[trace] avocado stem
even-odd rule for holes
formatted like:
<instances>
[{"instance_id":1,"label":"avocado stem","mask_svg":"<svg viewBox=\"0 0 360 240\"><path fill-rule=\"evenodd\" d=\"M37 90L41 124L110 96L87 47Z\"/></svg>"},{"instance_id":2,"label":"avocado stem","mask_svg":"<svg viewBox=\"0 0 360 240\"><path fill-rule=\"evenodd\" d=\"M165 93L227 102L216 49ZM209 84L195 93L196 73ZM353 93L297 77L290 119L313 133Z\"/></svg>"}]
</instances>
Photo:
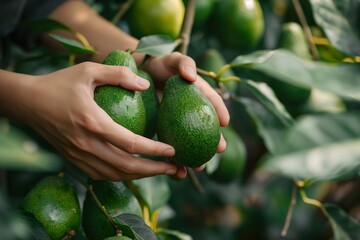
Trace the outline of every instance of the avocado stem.
<instances>
[{"instance_id":1,"label":"avocado stem","mask_svg":"<svg viewBox=\"0 0 360 240\"><path fill-rule=\"evenodd\" d=\"M185 14L184 18L180 35L180 38L183 40L181 44L179 49L180 53L185 54L186 56L187 53L190 40L191 33L194 20L195 12L195 0L187 0Z\"/></svg>"},{"instance_id":2,"label":"avocado stem","mask_svg":"<svg viewBox=\"0 0 360 240\"><path fill-rule=\"evenodd\" d=\"M133 4L134 0L127 0L127 1L121 4L117 12L114 17L113 17L111 21L113 24L117 24L124 15L128 10L131 6Z\"/></svg>"},{"instance_id":3,"label":"avocado stem","mask_svg":"<svg viewBox=\"0 0 360 240\"><path fill-rule=\"evenodd\" d=\"M205 193L205 191L199 180L196 175L194 170L191 168L187 167L188 175L189 176L191 181L193 185L197 191L198 193L203 194Z\"/></svg>"},{"instance_id":4,"label":"avocado stem","mask_svg":"<svg viewBox=\"0 0 360 240\"><path fill-rule=\"evenodd\" d=\"M297 191L298 189L296 183L293 188L291 199L288 209L284 225L281 232L281 237L286 237L290 224L293 214L293 210L297 202Z\"/></svg>"}]
</instances>

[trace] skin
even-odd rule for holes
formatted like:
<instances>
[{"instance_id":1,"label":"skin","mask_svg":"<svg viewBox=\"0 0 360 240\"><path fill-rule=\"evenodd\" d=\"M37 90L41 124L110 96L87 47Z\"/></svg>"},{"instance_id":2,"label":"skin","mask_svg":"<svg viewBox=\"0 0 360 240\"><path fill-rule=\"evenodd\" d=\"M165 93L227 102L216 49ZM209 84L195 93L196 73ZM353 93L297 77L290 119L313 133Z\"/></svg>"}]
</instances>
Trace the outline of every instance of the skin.
<instances>
[{"instance_id":1,"label":"skin","mask_svg":"<svg viewBox=\"0 0 360 240\"><path fill-rule=\"evenodd\" d=\"M127 67L111 66L100 64L108 53L115 49L136 49L137 40L123 32L112 24L97 14L83 1L75 0L70 0L59 6L49 17L62 22L77 31L82 33L97 51L89 60L65 69L41 76L33 76L0 70L0 116L26 123L36 130L60 152L68 160L95 180L105 179L110 180L131 180L161 174L167 174L177 178L185 178L187 173L185 168L168 162L160 162L134 156L133 154L140 154L152 156L172 156L176 153L172 146L137 135L117 124L97 105L93 99L94 90L96 86L108 84L121 86L130 90L143 91L149 87L148 81L135 75ZM162 86L169 77L175 74L180 74L187 80L198 85L214 106L218 114L221 126L226 126L229 121L229 113L221 97L200 77L196 73L196 65L193 59L179 53L174 53L160 57L152 58L143 66L157 81L156 85ZM223 152L227 144L222 137L218 147L218 152ZM58 47L55 43L44 37L45 43L53 47ZM144 56L136 53L135 57L138 64L142 61ZM204 166L194 169L199 172Z\"/></svg>"}]
</instances>

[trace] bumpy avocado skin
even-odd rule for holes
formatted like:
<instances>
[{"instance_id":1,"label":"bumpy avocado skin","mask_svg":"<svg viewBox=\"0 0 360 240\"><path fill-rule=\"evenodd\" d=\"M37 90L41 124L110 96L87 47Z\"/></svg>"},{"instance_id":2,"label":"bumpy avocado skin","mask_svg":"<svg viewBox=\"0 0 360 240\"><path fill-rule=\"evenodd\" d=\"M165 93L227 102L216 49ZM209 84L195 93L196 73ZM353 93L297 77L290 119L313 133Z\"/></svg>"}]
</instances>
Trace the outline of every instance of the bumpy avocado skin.
<instances>
[{"instance_id":1,"label":"bumpy avocado skin","mask_svg":"<svg viewBox=\"0 0 360 240\"><path fill-rule=\"evenodd\" d=\"M143 135L145 131L146 121L146 116L145 107L140 92L128 90L119 86L106 85L102 86L98 86L95 90L94 95L94 99L97 104L117 123L137 134ZM106 57L103 63L107 65L118 66L126 66L135 73L137 73L137 69L136 62L130 54L124 51L114 50Z\"/></svg>"},{"instance_id":2,"label":"bumpy avocado skin","mask_svg":"<svg viewBox=\"0 0 360 240\"><path fill-rule=\"evenodd\" d=\"M81 212L78 198L74 187L62 177L58 176L48 176L40 181L27 195L23 200L22 207L25 213L30 214L39 222L41 223L51 239L61 239L71 230L77 231L81 222Z\"/></svg>"},{"instance_id":3,"label":"bumpy avocado skin","mask_svg":"<svg viewBox=\"0 0 360 240\"><path fill-rule=\"evenodd\" d=\"M218 117L212 105L200 90L196 84L189 82L177 75L169 79L164 89L164 94L160 104L157 123L157 132L159 140L171 145L175 148L176 153L173 159L178 163L184 166L191 167L197 167L205 163L211 159L215 153L220 139L220 126Z\"/></svg>"},{"instance_id":4,"label":"bumpy avocado skin","mask_svg":"<svg viewBox=\"0 0 360 240\"><path fill-rule=\"evenodd\" d=\"M121 181L115 182L103 180L101 181L97 181L89 179L88 183L92 186L93 190L101 203L109 214L110 216L115 217L121 214L128 213L135 214L139 216L141 215L140 205L132 193ZM114 228L108 221L103 213L99 208L90 192L88 190L86 196L84 203L83 210L83 217L82 222L84 231L89 240L99 240L116 235Z\"/></svg>"}]
</instances>

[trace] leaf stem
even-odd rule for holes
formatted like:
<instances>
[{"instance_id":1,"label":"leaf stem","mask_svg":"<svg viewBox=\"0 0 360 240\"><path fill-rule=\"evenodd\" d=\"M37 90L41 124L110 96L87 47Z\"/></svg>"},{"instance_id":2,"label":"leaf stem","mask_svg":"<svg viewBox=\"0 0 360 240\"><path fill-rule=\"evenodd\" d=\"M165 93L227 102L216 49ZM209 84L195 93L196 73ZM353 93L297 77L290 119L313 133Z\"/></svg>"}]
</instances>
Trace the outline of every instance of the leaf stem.
<instances>
[{"instance_id":1,"label":"leaf stem","mask_svg":"<svg viewBox=\"0 0 360 240\"><path fill-rule=\"evenodd\" d=\"M181 46L180 44L179 52L186 55L188 51L188 47L189 45L192 28L194 19L195 11L195 0L187 0L185 14L181 31L180 36L181 39L183 40Z\"/></svg>"},{"instance_id":2,"label":"leaf stem","mask_svg":"<svg viewBox=\"0 0 360 240\"><path fill-rule=\"evenodd\" d=\"M125 3L121 4L117 12L114 17L113 17L111 21L113 24L117 24L125 13L126 13L131 6L133 4L134 0L127 0Z\"/></svg>"},{"instance_id":3,"label":"leaf stem","mask_svg":"<svg viewBox=\"0 0 360 240\"><path fill-rule=\"evenodd\" d=\"M292 193L291 199L288 210L286 217L286 219L283 228L281 232L281 237L286 237L290 224L293 215L293 211L295 204L296 206L297 199L296 201L297 193L297 189L298 189L296 185L294 185Z\"/></svg>"},{"instance_id":4,"label":"leaf stem","mask_svg":"<svg viewBox=\"0 0 360 240\"><path fill-rule=\"evenodd\" d=\"M193 185L197 191L198 193L203 194L205 193L205 191L199 180L196 175L194 170L191 168L187 167L188 175L189 176L191 181Z\"/></svg>"},{"instance_id":5,"label":"leaf stem","mask_svg":"<svg viewBox=\"0 0 360 240\"><path fill-rule=\"evenodd\" d=\"M313 37L309 26L307 21L300 3L299 0L292 0L293 5L295 9L296 13L299 18L299 20L304 30L305 35L308 43L310 47L310 50L314 60L319 60L319 54L315 45L313 41Z\"/></svg>"}]
</instances>

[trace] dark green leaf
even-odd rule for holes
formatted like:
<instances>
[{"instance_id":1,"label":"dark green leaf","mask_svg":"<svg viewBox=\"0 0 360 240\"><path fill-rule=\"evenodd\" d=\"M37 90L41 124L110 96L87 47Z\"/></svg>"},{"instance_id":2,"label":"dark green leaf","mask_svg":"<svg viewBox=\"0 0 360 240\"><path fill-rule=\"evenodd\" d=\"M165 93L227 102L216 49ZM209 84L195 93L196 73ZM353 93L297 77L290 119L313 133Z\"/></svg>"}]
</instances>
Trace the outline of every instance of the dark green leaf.
<instances>
[{"instance_id":1,"label":"dark green leaf","mask_svg":"<svg viewBox=\"0 0 360 240\"><path fill-rule=\"evenodd\" d=\"M11 125L3 121L4 122L0 122L0 168L5 169L17 170L38 171L57 171L61 169L63 162L59 155L46 151L40 148L36 142L32 140L30 136L27 135L18 129ZM8 125L6 130L5 125Z\"/></svg>"},{"instance_id":2,"label":"dark green leaf","mask_svg":"<svg viewBox=\"0 0 360 240\"><path fill-rule=\"evenodd\" d=\"M53 19L47 18L41 18L43 19L39 19L27 21L27 25L33 29L40 32L49 32L57 30L65 30L70 32L74 32L71 28L65 25L64 24Z\"/></svg>"},{"instance_id":3,"label":"dark green leaf","mask_svg":"<svg viewBox=\"0 0 360 240\"><path fill-rule=\"evenodd\" d=\"M249 98L239 98L239 102L245 106L247 112L254 122L258 133L262 138L268 150L273 153L276 148L276 146L282 143L282 136L284 132L287 127L280 119L270 112L259 103L256 101Z\"/></svg>"},{"instance_id":4,"label":"dark green leaf","mask_svg":"<svg viewBox=\"0 0 360 240\"><path fill-rule=\"evenodd\" d=\"M278 80L302 87L309 88L317 88L326 91L332 92L340 96L352 98L360 100L360 64L349 63L333 64L309 61L301 59L290 52L285 50L277 50L273 51L259 51L246 55L242 55L235 58L231 64L235 67L247 68L247 70L261 73ZM260 77L256 80L262 81L264 79Z\"/></svg>"},{"instance_id":5,"label":"dark green leaf","mask_svg":"<svg viewBox=\"0 0 360 240\"><path fill-rule=\"evenodd\" d=\"M170 189L167 180L166 176L158 175L159 176L155 176L132 181L137 187L140 194L144 199L146 202L148 206L150 211L153 212L155 211L166 204L170 197Z\"/></svg>"},{"instance_id":6,"label":"dark green leaf","mask_svg":"<svg viewBox=\"0 0 360 240\"><path fill-rule=\"evenodd\" d=\"M151 36L147 36L140 39L136 49L136 52L141 52L151 56L160 56L168 54L172 52L178 46L179 42L166 35L149 35Z\"/></svg>"},{"instance_id":7,"label":"dark green leaf","mask_svg":"<svg viewBox=\"0 0 360 240\"><path fill-rule=\"evenodd\" d=\"M142 218L136 215L132 214L121 214L116 217L116 221L121 224L129 226L133 231L137 240L156 240L156 238L155 234L150 227L146 224Z\"/></svg>"},{"instance_id":8,"label":"dark green leaf","mask_svg":"<svg viewBox=\"0 0 360 240\"><path fill-rule=\"evenodd\" d=\"M345 113L331 115L309 116L302 117L293 127L289 129L282 140L282 144L277 147L272 155L267 156L263 165L264 168L277 172L296 179L320 181L335 180L345 179L359 175L360 171L360 113Z\"/></svg>"},{"instance_id":9,"label":"dark green leaf","mask_svg":"<svg viewBox=\"0 0 360 240\"><path fill-rule=\"evenodd\" d=\"M180 240L192 240L193 238L189 235L182 232L176 230L164 229L159 229L158 232L162 235L173 236Z\"/></svg>"},{"instance_id":10,"label":"dark green leaf","mask_svg":"<svg viewBox=\"0 0 360 240\"><path fill-rule=\"evenodd\" d=\"M347 214L347 213L337 206L333 204L323 204L324 208L326 212L326 215L328 218L333 230L333 239L336 240L355 240L359 239L360 233L360 223L348 215Z\"/></svg>"},{"instance_id":11,"label":"dark green leaf","mask_svg":"<svg viewBox=\"0 0 360 240\"><path fill-rule=\"evenodd\" d=\"M337 7L333 0L309 0L311 2L315 20L319 26L321 26L325 33L327 37L330 41L334 47L343 52L352 56L356 56L360 55L360 38L355 32L348 20L346 15L343 14ZM354 14L358 15L360 8ZM344 5L344 2L342 1L341 5ZM356 7L353 8L356 10Z\"/></svg>"},{"instance_id":12,"label":"dark green leaf","mask_svg":"<svg viewBox=\"0 0 360 240\"><path fill-rule=\"evenodd\" d=\"M87 48L79 42L73 39L67 38L60 35L54 34L50 34L50 36L60 43L66 48L70 55L71 54L91 54L95 53L94 49L91 49Z\"/></svg>"}]
</instances>

